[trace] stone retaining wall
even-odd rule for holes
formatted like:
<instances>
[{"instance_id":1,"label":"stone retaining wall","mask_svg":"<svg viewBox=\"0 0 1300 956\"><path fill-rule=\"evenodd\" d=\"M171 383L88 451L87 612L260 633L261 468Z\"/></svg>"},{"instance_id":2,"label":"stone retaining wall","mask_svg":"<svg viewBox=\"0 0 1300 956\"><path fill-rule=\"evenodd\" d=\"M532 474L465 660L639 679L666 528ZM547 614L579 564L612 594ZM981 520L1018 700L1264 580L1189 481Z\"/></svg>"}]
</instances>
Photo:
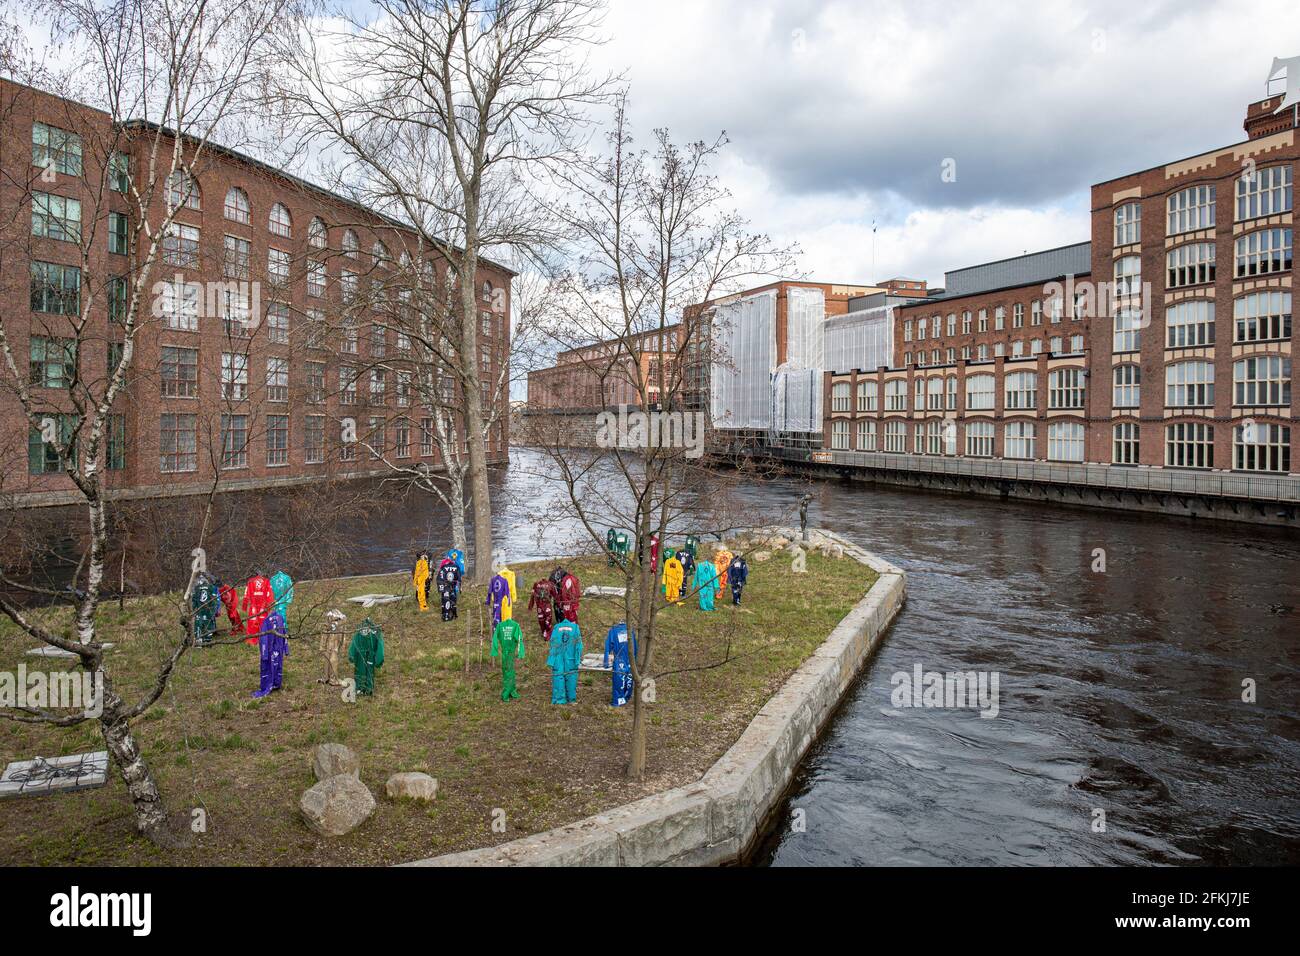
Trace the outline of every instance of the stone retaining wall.
<instances>
[{"instance_id":1,"label":"stone retaining wall","mask_svg":"<svg viewBox=\"0 0 1300 956\"><path fill-rule=\"evenodd\" d=\"M797 768L905 600L906 582L904 571L827 531L812 531L813 544L826 539L843 547L846 556L870 566L879 576L869 591L755 716L737 742L694 784L659 793L577 822L500 845L417 861L407 866L586 865L609 866L671 865L717 865L739 861L765 830L771 814L777 810ZM789 529L766 529L798 537Z\"/></svg>"}]
</instances>

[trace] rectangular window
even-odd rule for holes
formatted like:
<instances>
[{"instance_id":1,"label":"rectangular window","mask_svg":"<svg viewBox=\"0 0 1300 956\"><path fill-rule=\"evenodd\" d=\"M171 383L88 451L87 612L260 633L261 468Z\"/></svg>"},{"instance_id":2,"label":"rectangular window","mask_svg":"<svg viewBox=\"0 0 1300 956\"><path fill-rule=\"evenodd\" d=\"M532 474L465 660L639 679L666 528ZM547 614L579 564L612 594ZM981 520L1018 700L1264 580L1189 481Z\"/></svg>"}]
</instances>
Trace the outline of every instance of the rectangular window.
<instances>
[{"instance_id":1,"label":"rectangular window","mask_svg":"<svg viewBox=\"0 0 1300 956\"><path fill-rule=\"evenodd\" d=\"M161 394L165 397L197 397L198 349L168 346L163 346L161 350L160 376Z\"/></svg>"},{"instance_id":2,"label":"rectangular window","mask_svg":"<svg viewBox=\"0 0 1300 956\"><path fill-rule=\"evenodd\" d=\"M248 355L244 353L234 353L224 352L221 359L221 395L224 400L241 400L248 398Z\"/></svg>"},{"instance_id":3,"label":"rectangular window","mask_svg":"<svg viewBox=\"0 0 1300 956\"><path fill-rule=\"evenodd\" d=\"M844 419L837 419L832 421L831 448L838 450L847 450L849 447L849 422Z\"/></svg>"},{"instance_id":4,"label":"rectangular window","mask_svg":"<svg viewBox=\"0 0 1300 956\"><path fill-rule=\"evenodd\" d=\"M905 422L898 420L890 420L885 423L885 444L884 451L901 453L906 451L906 441Z\"/></svg>"},{"instance_id":5,"label":"rectangular window","mask_svg":"<svg viewBox=\"0 0 1300 956\"><path fill-rule=\"evenodd\" d=\"M313 260L308 263L307 284L308 295L315 297L324 297L326 290L326 265L322 262Z\"/></svg>"},{"instance_id":6,"label":"rectangular window","mask_svg":"<svg viewBox=\"0 0 1300 956\"><path fill-rule=\"evenodd\" d=\"M32 236L76 243L81 241L81 204L79 200L41 192L32 192Z\"/></svg>"},{"instance_id":7,"label":"rectangular window","mask_svg":"<svg viewBox=\"0 0 1300 956\"><path fill-rule=\"evenodd\" d=\"M326 365L322 362L309 361L305 363L307 384L306 393L307 401L312 404L324 404L326 386L325 382L326 374Z\"/></svg>"},{"instance_id":8,"label":"rectangular window","mask_svg":"<svg viewBox=\"0 0 1300 956\"><path fill-rule=\"evenodd\" d=\"M877 385L875 381L858 382L857 389L857 412L873 412L877 410Z\"/></svg>"},{"instance_id":9,"label":"rectangular window","mask_svg":"<svg viewBox=\"0 0 1300 956\"><path fill-rule=\"evenodd\" d=\"M1116 366L1113 370L1113 388L1112 407L1117 408L1140 408L1140 366L1129 364Z\"/></svg>"},{"instance_id":10,"label":"rectangular window","mask_svg":"<svg viewBox=\"0 0 1300 956\"><path fill-rule=\"evenodd\" d=\"M1214 345L1215 302L1207 300L1193 300L1181 302L1166 308L1166 348L1198 347Z\"/></svg>"},{"instance_id":11,"label":"rectangular window","mask_svg":"<svg viewBox=\"0 0 1300 956\"><path fill-rule=\"evenodd\" d=\"M197 331L201 289L198 283L176 282L163 282L160 290L158 302L159 313L166 328L184 331Z\"/></svg>"},{"instance_id":12,"label":"rectangular window","mask_svg":"<svg viewBox=\"0 0 1300 956\"><path fill-rule=\"evenodd\" d=\"M1052 461L1071 462L1082 462L1084 458L1084 427L1081 423L1071 422L1053 422L1048 426L1048 459Z\"/></svg>"},{"instance_id":13,"label":"rectangular window","mask_svg":"<svg viewBox=\"0 0 1300 956\"><path fill-rule=\"evenodd\" d=\"M370 352L373 357L384 357L386 354L386 327L376 324L371 326L370 347Z\"/></svg>"},{"instance_id":14,"label":"rectangular window","mask_svg":"<svg viewBox=\"0 0 1300 956\"><path fill-rule=\"evenodd\" d=\"M1116 209L1114 215L1114 246L1120 246L1135 244L1140 242L1141 205L1135 202L1123 204Z\"/></svg>"},{"instance_id":15,"label":"rectangular window","mask_svg":"<svg viewBox=\"0 0 1300 956\"><path fill-rule=\"evenodd\" d=\"M1013 304L1012 323L1013 329L1019 329L1024 327L1024 323L1025 311L1023 303L1017 303Z\"/></svg>"},{"instance_id":16,"label":"rectangular window","mask_svg":"<svg viewBox=\"0 0 1300 956\"><path fill-rule=\"evenodd\" d=\"M994 376L985 374L967 376L966 381L966 400L965 409L970 410L993 410L995 406L995 387Z\"/></svg>"},{"instance_id":17,"label":"rectangular window","mask_svg":"<svg viewBox=\"0 0 1300 956\"><path fill-rule=\"evenodd\" d=\"M227 278L246 280L250 278L251 245L249 241L235 236L225 235L223 241L223 275Z\"/></svg>"},{"instance_id":18,"label":"rectangular window","mask_svg":"<svg viewBox=\"0 0 1300 956\"><path fill-rule=\"evenodd\" d=\"M268 250L268 277L273 286L283 286L288 284L290 277L290 253L279 249L272 248Z\"/></svg>"},{"instance_id":19,"label":"rectangular window","mask_svg":"<svg viewBox=\"0 0 1300 956\"><path fill-rule=\"evenodd\" d=\"M166 228L162 242L163 261L170 265L185 267L198 267L200 262L199 243L200 235L199 228L174 221Z\"/></svg>"},{"instance_id":20,"label":"rectangular window","mask_svg":"<svg viewBox=\"0 0 1300 956\"><path fill-rule=\"evenodd\" d=\"M309 415L305 417L304 436L304 457L307 464L323 463L325 456L325 417L320 415Z\"/></svg>"},{"instance_id":21,"label":"rectangular window","mask_svg":"<svg viewBox=\"0 0 1300 956\"><path fill-rule=\"evenodd\" d=\"M1234 342L1243 343L1292 338L1292 293L1280 291L1262 291L1245 295L1234 301Z\"/></svg>"},{"instance_id":22,"label":"rectangular window","mask_svg":"<svg viewBox=\"0 0 1300 956\"><path fill-rule=\"evenodd\" d=\"M108 416L107 427L107 438L105 448L105 459L106 469L112 471L124 470L126 462L126 423L125 416L120 414L113 414Z\"/></svg>"},{"instance_id":23,"label":"rectangular window","mask_svg":"<svg viewBox=\"0 0 1300 956\"><path fill-rule=\"evenodd\" d=\"M288 345L289 341L289 308L287 304L278 302L268 304L267 313L267 320L268 342L272 344Z\"/></svg>"},{"instance_id":24,"label":"rectangular window","mask_svg":"<svg viewBox=\"0 0 1300 956\"><path fill-rule=\"evenodd\" d=\"M1291 406L1291 380L1292 366L1290 357L1278 355L1269 355L1244 358L1234 363L1234 406Z\"/></svg>"},{"instance_id":25,"label":"rectangular window","mask_svg":"<svg viewBox=\"0 0 1300 956\"><path fill-rule=\"evenodd\" d=\"M846 412L850 410L850 393L851 385L847 382L840 382L832 384L831 397L831 410L834 412Z\"/></svg>"},{"instance_id":26,"label":"rectangular window","mask_svg":"<svg viewBox=\"0 0 1300 956\"><path fill-rule=\"evenodd\" d=\"M125 194L129 193L131 189L130 172L130 161L128 155L116 150L110 157L109 164L109 188L114 191Z\"/></svg>"},{"instance_id":27,"label":"rectangular window","mask_svg":"<svg viewBox=\"0 0 1300 956\"><path fill-rule=\"evenodd\" d=\"M267 415L266 450L266 465L272 467L288 465L289 449L289 415Z\"/></svg>"},{"instance_id":28,"label":"rectangular window","mask_svg":"<svg viewBox=\"0 0 1300 956\"><path fill-rule=\"evenodd\" d=\"M1293 206L1292 168L1289 164L1254 170L1253 174L1240 176L1236 184L1236 221L1240 221L1290 212Z\"/></svg>"},{"instance_id":29,"label":"rectangular window","mask_svg":"<svg viewBox=\"0 0 1300 956\"><path fill-rule=\"evenodd\" d=\"M160 421L160 472L165 473L178 473L195 471L197 467L197 419L195 414L162 414Z\"/></svg>"},{"instance_id":30,"label":"rectangular window","mask_svg":"<svg viewBox=\"0 0 1300 956\"><path fill-rule=\"evenodd\" d=\"M1035 424L1028 422L1008 422L1004 428L1004 457L1012 459L1023 459L1030 460L1035 457Z\"/></svg>"},{"instance_id":31,"label":"rectangular window","mask_svg":"<svg viewBox=\"0 0 1300 956\"><path fill-rule=\"evenodd\" d=\"M386 404L386 370L382 368L375 368L371 370L370 383L370 404L380 406Z\"/></svg>"},{"instance_id":32,"label":"rectangular window","mask_svg":"<svg viewBox=\"0 0 1300 956\"><path fill-rule=\"evenodd\" d=\"M1289 426L1269 423L1247 423L1233 427L1233 466L1235 470L1262 471L1286 474L1291 471L1291 430Z\"/></svg>"},{"instance_id":33,"label":"rectangular window","mask_svg":"<svg viewBox=\"0 0 1300 956\"><path fill-rule=\"evenodd\" d=\"M876 425L874 421L858 421L857 428L856 446L859 451L876 451Z\"/></svg>"},{"instance_id":34,"label":"rectangular window","mask_svg":"<svg viewBox=\"0 0 1300 956\"><path fill-rule=\"evenodd\" d=\"M994 449L994 425L990 422L976 422L965 425L966 449L966 455L976 457L992 457Z\"/></svg>"},{"instance_id":35,"label":"rectangular window","mask_svg":"<svg viewBox=\"0 0 1300 956\"><path fill-rule=\"evenodd\" d=\"M72 176L80 176L82 172L82 144L80 136L74 133L38 122L33 124L32 133L32 165L42 168L53 168L56 172Z\"/></svg>"},{"instance_id":36,"label":"rectangular window","mask_svg":"<svg viewBox=\"0 0 1300 956\"><path fill-rule=\"evenodd\" d=\"M1167 236L1173 236L1187 232L1212 228L1215 224L1216 188L1214 184L1206 184L1187 188L1171 195L1167 201Z\"/></svg>"},{"instance_id":37,"label":"rectangular window","mask_svg":"<svg viewBox=\"0 0 1300 956\"><path fill-rule=\"evenodd\" d=\"M129 251L129 241L128 220L126 215L122 213L110 212L108 218L108 251L113 254L127 255Z\"/></svg>"},{"instance_id":38,"label":"rectangular window","mask_svg":"<svg viewBox=\"0 0 1300 956\"><path fill-rule=\"evenodd\" d=\"M1112 460L1114 464L1135 465L1139 464L1140 438L1139 425L1134 422L1122 422L1113 426L1113 441Z\"/></svg>"},{"instance_id":39,"label":"rectangular window","mask_svg":"<svg viewBox=\"0 0 1300 956\"><path fill-rule=\"evenodd\" d=\"M1203 468L1213 468L1213 433L1212 426L1206 423L1192 422L1182 422L1166 426L1165 463L1166 467Z\"/></svg>"},{"instance_id":40,"label":"rectangular window","mask_svg":"<svg viewBox=\"0 0 1300 956\"><path fill-rule=\"evenodd\" d=\"M351 366L340 366L339 371L340 405L351 405L356 403L357 397L356 383L357 379L355 369Z\"/></svg>"},{"instance_id":41,"label":"rectangular window","mask_svg":"<svg viewBox=\"0 0 1300 956\"><path fill-rule=\"evenodd\" d=\"M369 427L367 435L367 443L370 447L370 456L372 460L379 460L386 453L386 436L385 421L382 417L374 416L369 419Z\"/></svg>"},{"instance_id":42,"label":"rectangular window","mask_svg":"<svg viewBox=\"0 0 1300 956\"><path fill-rule=\"evenodd\" d=\"M406 419L399 419L395 424L395 448L394 453L396 458L405 458L410 457L410 422Z\"/></svg>"},{"instance_id":43,"label":"rectangular window","mask_svg":"<svg viewBox=\"0 0 1300 956\"><path fill-rule=\"evenodd\" d=\"M1190 361L1172 364L1166 368L1166 407L1214 407L1214 368L1211 363L1200 361Z\"/></svg>"},{"instance_id":44,"label":"rectangular window","mask_svg":"<svg viewBox=\"0 0 1300 956\"><path fill-rule=\"evenodd\" d=\"M1216 273L1215 248L1214 243L1194 243L1177 247L1167 253L1167 288L1174 288L1215 282Z\"/></svg>"},{"instance_id":45,"label":"rectangular window","mask_svg":"<svg viewBox=\"0 0 1300 956\"><path fill-rule=\"evenodd\" d=\"M32 311L50 314L77 316L80 310L80 293L81 273L78 267L38 261L32 261L31 268L30 306Z\"/></svg>"},{"instance_id":46,"label":"rectangular window","mask_svg":"<svg viewBox=\"0 0 1300 956\"><path fill-rule=\"evenodd\" d=\"M45 441L41 430L29 427L28 442L28 465L30 474L45 474L63 471L63 465L56 446ZM74 467L79 465L76 437L79 420L76 415L60 414L49 416L54 419L58 443L63 446Z\"/></svg>"},{"instance_id":47,"label":"rectangular window","mask_svg":"<svg viewBox=\"0 0 1300 956\"><path fill-rule=\"evenodd\" d=\"M222 451L221 466L224 470L248 467L248 440L247 415L221 414L221 429Z\"/></svg>"},{"instance_id":48,"label":"rectangular window","mask_svg":"<svg viewBox=\"0 0 1300 956\"><path fill-rule=\"evenodd\" d=\"M288 359L281 357L268 357L266 361L267 400L274 402L287 402L289 395L289 380Z\"/></svg>"},{"instance_id":49,"label":"rectangular window","mask_svg":"<svg viewBox=\"0 0 1300 956\"><path fill-rule=\"evenodd\" d=\"M1084 370L1079 368L1066 368L1049 371L1049 409L1080 409L1084 407Z\"/></svg>"},{"instance_id":50,"label":"rectangular window","mask_svg":"<svg viewBox=\"0 0 1300 956\"><path fill-rule=\"evenodd\" d=\"M907 401L906 381L900 378L887 380L885 385L886 405L886 411L906 411Z\"/></svg>"},{"instance_id":51,"label":"rectangular window","mask_svg":"<svg viewBox=\"0 0 1300 956\"><path fill-rule=\"evenodd\" d=\"M68 388L75 375L76 361L76 342L72 339L38 336L31 336L29 342L29 382L32 386L45 388L60 389Z\"/></svg>"},{"instance_id":52,"label":"rectangular window","mask_svg":"<svg viewBox=\"0 0 1300 956\"><path fill-rule=\"evenodd\" d=\"M128 310L128 291L126 279L121 276L110 276L106 284L106 302L109 321L125 326Z\"/></svg>"},{"instance_id":53,"label":"rectangular window","mask_svg":"<svg viewBox=\"0 0 1300 956\"><path fill-rule=\"evenodd\" d=\"M1036 408L1037 372L1023 371L1005 375L1005 397L1004 408L1009 412L1015 410L1031 410Z\"/></svg>"},{"instance_id":54,"label":"rectangular window","mask_svg":"<svg viewBox=\"0 0 1300 956\"><path fill-rule=\"evenodd\" d=\"M420 456L425 457L432 456L434 447L433 420L427 417L421 419L420 432L421 430L420 451Z\"/></svg>"},{"instance_id":55,"label":"rectangular window","mask_svg":"<svg viewBox=\"0 0 1300 956\"><path fill-rule=\"evenodd\" d=\"M1127 308L1121 308L1116 311L1113 321L1113 352L1118 353L1140 351L1141 339L1141 314L1139 310Z\"/></svg>"},{"instance_id":56,"label":"rectangular window","mask_svg":"<svg viewBox=\"0 0 1300 956\"><path fill-rule=\"evenodd\" d=\"M1235 278L1244 278L1281 272L1290 272L1293 267L1293 233L1291 229L1267 229L1250 233L1237 239L1235 243Z\"/></svg>"}]
</instances>

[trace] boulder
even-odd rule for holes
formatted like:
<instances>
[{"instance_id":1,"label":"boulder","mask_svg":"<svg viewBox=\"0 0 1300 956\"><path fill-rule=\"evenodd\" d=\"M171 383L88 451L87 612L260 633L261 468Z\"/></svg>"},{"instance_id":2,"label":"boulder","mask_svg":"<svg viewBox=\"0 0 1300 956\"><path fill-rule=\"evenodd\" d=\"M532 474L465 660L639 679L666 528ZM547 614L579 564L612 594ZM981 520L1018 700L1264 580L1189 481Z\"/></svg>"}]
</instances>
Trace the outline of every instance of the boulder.
<instances>
[{"instance_id":1,"label":"boulder","mask_svg":"<svg viewBox=\"0 0 1300 956\"><path fill-rule=\"evenodd\" d=\"M360 826L374 811L377 803L369 790L358 778L347 773L340 773L322 780L303 793L300 799L300 809L307 825L316 832L326 836L336 837L345 835Z\"/></svg>"},{"instance_id":2,"label":"boulder","mask_svg":"<svg viewBox=\"0 0 1300 956\"><path fill-rule=\"evenodd\" d=\"M754 562L765 562L771 558L771 553L765 550L753 553L749 558Z\"/></svg>"},{"instance_id":3,"label":"boulder","mask_svg":"<svg viewBox=\"0 0 1300 956\"><path fill-rule=\"evenodd\" d=\"M407 798L425 801L432 801L436 798L438 787L437 780L424 772L402 772L391 775L386 784L386 792L388 797L394 799Z\"/></svg>"},{"instance_id":4,"label":"boulder","mask_svg":"<svg viewBox=\"0 0 1300 956\"><path fill-rule=\"evenodd\" d=\"M345 745L334 743L326 743L318 746L314 752L312 769L317 780L322 781L337 775L346 774L359 779L359 759L356 753Z\"/></svg>"}]
</instances>

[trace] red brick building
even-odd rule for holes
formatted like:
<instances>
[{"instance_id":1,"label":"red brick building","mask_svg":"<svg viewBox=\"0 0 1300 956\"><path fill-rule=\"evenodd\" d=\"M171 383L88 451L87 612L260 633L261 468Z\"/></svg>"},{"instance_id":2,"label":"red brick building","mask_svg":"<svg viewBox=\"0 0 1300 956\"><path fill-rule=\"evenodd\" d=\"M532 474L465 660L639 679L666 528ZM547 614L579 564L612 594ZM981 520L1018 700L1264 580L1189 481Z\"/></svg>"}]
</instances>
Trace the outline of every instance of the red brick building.
<instances>
[{"instance_id":1,"label":"red brick building","mask_svg":"<svg viewBox=\"0 0 1300 956\"><path fill-rule=\"evenodd\" d=\"M230 489L388 471L379 459L440 464L422 395L438 394L453 405L456 386L413 348L403 285L417 275L447 283L446 257L397 223L349 200L220 145L203 148L188 183L181 178L158 190L148 221L162 222L169 202L179 208L149 281L152 302L142 303L129 384L115 406L107 459L108 485L119 494L146 495L206 490L215 476ZM142 257L129 244L136 215L126 192L142 173L156 129L139 123L114 126L107 114L33 89L0 80L0 203L8 212L0 226L0 284L8 310L4 330L34 399L66 429L74 428L70 387L91 396L101 391L121 352L122 328L114 319ZM10 373L0 371L0 433L11 451L0 492L19 504L52 503L69 498L72 485L20 411ZM503 371L508 361L510 270L485 262L474 282L481 294L479 371L485 400L499 410L488 445L491 460L506 461L509 441ZM85 328L77 329L82 295L93 303ZM345 440L344 424L355 421L358 442Z\"/></svg>"}]
</instances>

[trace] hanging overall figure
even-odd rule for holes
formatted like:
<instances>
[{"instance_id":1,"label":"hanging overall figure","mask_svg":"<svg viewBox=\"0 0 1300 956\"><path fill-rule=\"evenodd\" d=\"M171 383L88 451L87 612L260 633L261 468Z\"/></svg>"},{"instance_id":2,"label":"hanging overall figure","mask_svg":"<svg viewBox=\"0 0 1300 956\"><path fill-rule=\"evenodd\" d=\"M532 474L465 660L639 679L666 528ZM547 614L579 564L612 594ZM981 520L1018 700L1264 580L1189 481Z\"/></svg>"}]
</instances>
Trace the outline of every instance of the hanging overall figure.
<instances>
[{"instance_id":1,"label":"hanging overall figure","mask_svg":"<svg viewBox=\"0 0 1300 956\"><path fill-rule=\"evenodd\" d=\"M713 561L717 574L717 595L721 596L723 589L727 584L727 576L729 567L733 557L733 553L725 548L720 548L714 555Z\"/></svg>"},{"instance_id":2,"label":"hanging overall figure","mask_svg":"<svg viewBox=\"0 0 1300 956\"><path fill-rule=\"evenodd\" d=\"M221 603L216 584L205 572L200 572L196 577L191 595L191 605L194 641L196 646L207 646L212 643L215 635L218 609Z\"/></svg>"},{"instance_id":3,"label":"hanging overall figure","mask_svg":"<svg viewBox=\"0 0 1300 956\"><path fill-rule=\"evenodd\" d=\"M741 596L748 577L748 564L742 556L737 555L732 561L728 569L728 579L731 591L733 605L739 606L741 602Z\"/></svg>"},{"instance_id":4,"label":"hanging overall figure","mask_svg":"<svg viewBox=\"0 0 1300 956\"><path fill-rule=\"evenodd\" d=\"M697 563L693 555L689 552L683 550L677 552L676 556L682 565L684 582L693 582Z\"/></svg>"},{"instance_id":5,"label":"hanging overall figure","mask_svg":"<svg viewBox=\"0 0 1300 956\"><path fill-rule=\"evenodd\" d=\"M248 636L246 643L256 646L262 624L274 603L274 592L269 579L258 570L247 582L241 607L245 617L245 632Z\"/></svg>"},{"instance_id":6,"label":"hanging overall figure","mask_svg":"<svg viewBox=\"0 0 1300 956\"><path fill-rule=\"evenodd\" d=\"M343 634L339 631L347 616L337 609L332 609L325 614L326 627L320 634L320 650L325 663L325 675L317 681L332 686L338 686L342 683L339 678L339 663L342 650Z\"/></svg>"},{"instance_id":7,"label":"hanging overall figure","mask_svg":"<svg viewBox=\"0 0 1300 956\"><path fill-rule=\"evenodd\" d=\"M576 702L577 678L582 658L583 647L579 625L574 621L565 619L558 622L552 630L547 660L552 672L552 704L561 705Z\"/></svg>"},{"instance_id":8,"label":"hanging overall figure","mask_svg":"<svg viewBox=\"0 0 1300 956\"><path fill-rule=\"evenodd\" d=\"M498 568L497 573L508 581L509 589L509 598L512 608L518 602L517 591L517 578L515 572L503 563Z\"/></svg>"},{"instance_id":9,"label":"hanging overall figure","mask_svg":"<svg viewBox=\"0 0 1300 956\"><path fill-rule=\"evenodd\" d=\"M681 562L673 556L666 559L662 580L664 587L664 594L667 601L671 603L681 604L681 591L684 580L684 574Z\"/></svg>"},{"instance_id":10,"label":"hanging overall figure","mask_svg":"<svg viewBox=\"0 0 1300 956\"><path fill-rule=\"evenodd\" d=\"M288 608L294 598L294 583L291 577L282 570L278 570L270 579L274 600L274 610L278 610L287 621Z\"/></svg>"},{"instance_id":11,"label":"hanging overall figure","mask_svg":"<svg viewBox=\"0 0 1300 956\"><path fill-rule=\"evenodd\" d=\"M225 606L230 626L230 634L236 634L242 631L243 625L239 610L239 598L237 590L233 587L218 582L216 586L222 602Z\"/></svg>"},{"instance_id":12,"label":"hanging overall figure","mask_svg":"<svg viewBox=\"0 0 1300 956\"><path fill-rule=\"evenodd\" d=\"M533 586L528 606L535 611L537 618L542 640L549 641L554 619L554 606L559 594L557 585L548 578L538 579Z\"/></svg>"},{"instance_id":13,"label":"hanging overall figure","mask_svg":"<svg viewBox=\"0 0 1300 956\"><path fill-rule=\"evenodd\" d=\"M559 591L558 618L577 623L582 590L579 580L572 572L566 571L558 584Z\"/></svg>"},{"instance_id":14,"label":"hanging overall figure","mask_svg":"<svg viewBox=\"0 0 1300 956\"><path fill-rule=\"evenodd\" d=\"M463 551L454 548L446 551L446 557L450 559L456 564L459 575L458 581L463 580L466 570L465 556ZM458 594L459 592L459 582L458 584Z\"/></svg>"},{"instance_id":15,"label":"hanging overall figure","mask_svg":"<svg viewBox=\"0 0 1300 956\"><path fill-rule=\"evenodd\" d=\"M681 551L689 553L695 559L698 555L698 549L700 541L699 537L693 534L688 534L685 539L685 543Z\"/></svg>"},{"instance_id":16,"label":"hanging overall figure","mask_svg":"<svg viewBox=\"0 0 1300 956\"><path fill-rule=\"evenodd\" d=\"M714 611L714 601L718 590L716 565L708 561L702 560L696 566L692 586L698 595L699 609L706 611Z\"/></svg>"},{"instance_id":17,"label":"hanging overall figure","mask_svg":"<svg viewBox=\"0 0 1300 956\"><path fill-rule=\"evenodd\" d=\"M260 653L260 685L258 690L251 695L255 698L262 698L281 688L282 682L284 660L288 653L287 630L284 617L279 610L271 610L263 619L259 635Z\"/></svg>"},{"instance_id":18,"label":"hanging overall figure","mask_svg":"<svg viewBox=\"0 0 1300 956\"><path fill-rule=\"evenodd\" d=\"M375 683L375 672L384 664L384 646L382 629L374 624L370 618L366 617L358 630L354 633L347 656L354 666L354 675L355 689L358 694L373 695Z\"/></svg>"},{"instance_id":19,"label":"hanging overall figure","mask_svg":"<svg viewBox=\"0 0 1300 956\"><path fill-rule=\"evenodd\" d=\"M608 632L604 651L603 666L612 668L611 706L617 707L622 706L631 700L634 688L634 680L632 672L632 656L637 653L635 636L631 634L626 623L620 622L611 627Z\"/></svg>"},{"instance_id":20,"label":"hanging overall figure","mask_svg":"<svg viewBox=\"0 0 1300 956\"><path fill-rule=\"evenodd\" d=\"M436 576L436 587L438 591L443 622L457 619L458 613L457 603L461 580L458 566L450 558L444 558Z\"/></svg>"},{"instance_id":21,"label":"hanging overall figure","mask_svg":"<svg viewBox=\"0 0 1300 956\"><path fill-rule=\"evenodd\" d=\"M510 598L510 588L508 580L499 574L493 576L487 588L487 593L484 604L491 609L493 628L503 620L511 619L512 613Z\"/></svg>"},{"instance_id":22,"label":"hanging overall figure","mask_svg":"<svg viewBox=\"0 0 1300 956\"><path fill-rule=\"evenodd\" d=\"M413 571L412 580L420 610L425 612L428 608L429 582L431 575L428 553L422 550L417 556Z\"/></svg>"},{"instance_id":23,"label":"hanging overall figure","mask_svg":"<svg viewBox=\"0 0 1300 956\"><path fill-rule=\"evenodd\" d=\"M500 657L501 663L502 683L501 700L506 701L519 698L516 688L516 659L524 660L525 652L522 630L518 622L512 619L505 619L496 624L493 633L491 648L491 657Z\"/></svg>"}]
</instances>

